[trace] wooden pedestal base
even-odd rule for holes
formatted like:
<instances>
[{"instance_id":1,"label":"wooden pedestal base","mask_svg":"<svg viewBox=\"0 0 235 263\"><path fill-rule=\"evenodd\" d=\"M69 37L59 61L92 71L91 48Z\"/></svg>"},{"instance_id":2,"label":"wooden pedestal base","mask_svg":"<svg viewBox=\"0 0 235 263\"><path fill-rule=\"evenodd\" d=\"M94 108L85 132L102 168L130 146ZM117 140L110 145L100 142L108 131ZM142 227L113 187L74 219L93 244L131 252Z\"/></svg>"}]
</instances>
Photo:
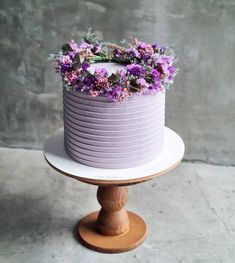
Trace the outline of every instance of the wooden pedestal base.
<instances>
[{"instance_id":1,"label":"wooden pedestal base","mask_svg":"<svg viewBox=\"0 0 235 263\"><path fill-rule=\"evenodd\" d=\"M127 187L115 187L99 186L97 193L97 198L102 207L100 211L94 212L88 215L81 220L78 225L78 236L80 241L89 248L100 252L111 253L121 253L135 248L141 244L145 239L147 235L147 227L143 219L137 215L131 212L125 210L124 206L127 201Z\"/></svg>"},{"instance_id":2,"label":"wooden pedestal base","mask_svg":"<svg viewBox=\"0 0 235 263\"><path fill-rule=\"evenodd\" d=\"M128 251L133 249L137 247L143 243L146 238L147 234L147 227L143 219L137 215L133 213L128 211L129 221L129 230L122 234L115 236L106 236L101 234L97 231L96 224L98 213L98 211L90 214L83 218L79 223L77 231L78 231L78 236L81 243L85 246L91 249L99 252L108 253L119 253Z\"/></svg>"},{"instance_id":3,"label":"wooden pedestal base","mask_svg":"<svg viewBox=\"0 0 235 263\"><path fill-rule=\"evenodd\" d=\"M44 154L47 161L54 169L67 176L86 183L94 184L99 186L97 194L97 198L102 207L100 211L92 213L84 218L80 221L77 230L80 241L86 246L96 251L110 253L118 253L130 250L140 245L145 240L147 233L147 227L143 220L137 215L131 212L127 212L124 207L127 200L127 185L144 182L167 172L176 167L180 162L184 154L184 144L181 138L173 131L165 126L165 136L164 149L161 155L155 160L145 165L128 169L103 169L86 166L79 163L71 159L66 153L64 147L64 132L61 128L51 136L47 141L44 148Z\"/></svg>"}]
</instances>

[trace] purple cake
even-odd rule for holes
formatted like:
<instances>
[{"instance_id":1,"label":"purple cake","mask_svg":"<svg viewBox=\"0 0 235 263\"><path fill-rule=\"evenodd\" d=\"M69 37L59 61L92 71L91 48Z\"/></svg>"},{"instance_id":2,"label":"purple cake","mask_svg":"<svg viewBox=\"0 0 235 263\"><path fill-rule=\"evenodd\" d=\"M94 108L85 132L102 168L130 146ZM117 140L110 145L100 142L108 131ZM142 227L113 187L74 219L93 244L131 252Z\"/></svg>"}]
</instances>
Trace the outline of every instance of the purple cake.
<instances>
[{"instance_id":1,"label":"purple cake","mask_svg":"<svg viewBox=\"0 0 235 263\"><path fill-rule=\"evenodd\" d=\"M75 160L83 164L100 168L126 168L133 167L145 164L157 158L160 154L163 148L164 138L165 98L165 92L160 92L146 96L137 95L127 98L121 103L114 103L104 96L93 97L89 94L64 89L64 143L67 154ZM110 72L114 63L105 63L101 66Z\"/></svg>"},{"instance_id":2,"label":"purple cake","mask_svg":"<svg viewBox=\"0 0 235 263\"><path fill-rule=\"evenodd\" d=\"M69 43L64 44L61 51L52 57L56 62L56 71L62 76L63 88L64 130L64 146L67 153L73 160L88 166L110 169L129 168L147 164L157 158L162 153L164 145L165 99L165 90L173 82L177 69L173 66L174 56L172 49L155 44L148 44L133 38L127 46L122 46L106 42L101 42L92 34L88 34L81 43L75 43L73 40Z\"/></svg>"}]
</instances>

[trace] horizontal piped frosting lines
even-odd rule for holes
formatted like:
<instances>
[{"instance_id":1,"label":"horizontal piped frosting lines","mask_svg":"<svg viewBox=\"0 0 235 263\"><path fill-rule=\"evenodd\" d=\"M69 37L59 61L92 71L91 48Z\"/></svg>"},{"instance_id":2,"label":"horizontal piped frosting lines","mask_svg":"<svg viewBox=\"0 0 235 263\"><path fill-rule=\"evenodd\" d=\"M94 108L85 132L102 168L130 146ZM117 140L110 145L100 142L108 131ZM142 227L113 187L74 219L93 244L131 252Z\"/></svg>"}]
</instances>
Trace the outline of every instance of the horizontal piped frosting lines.
<instances>
[{"instance_id":1,"label":"horizontal piped frosting lines","mask_svg":"<svg viewBox=\"0 0 235 263\"><path fill-rule=\"evenodd\" d=\"M129 161L133 160L137 158L143 158L153 154L161 147L158 144L158 148L153 149L149 150L148 148L148 154L146 151L138 152L138 151L131 153L133 154L123 153L111 153L113 154L105 153L100 153L96 155L91 152L87 153L80 150L82 149L77 150L72 146L68 144L66 144L66 146L70 151L72 153L76 156L87 160L96 159L96 162L104 162L108 161L112 163L122 162L126 162L128 158Z\"/></svg>"},{"instance_id":2,"label":"horizontal piped frosting lines","mask_svg":"<svg viewBox=\"0 0 235 263\"><path fill-rule=\"evenodd\" d=\"M115 109L115 112L111 111L111 109L107 109L103 108L103 112L100 112L94 111L94 107L90 107L90 109L88 105L86 109L82 106L78 104L73 106L71 103L70 105L71 101L68 102L64 101L64 108L67 112L71 112L74 116L76 115L83 116L100 119L111 119L132 118L141 117L146 116L144 117L148 118L158 113L159 112L163 112L164 109L163 109L162 105L153 105L150 107L143 107L140 111L136 111L124 109L118 109L120 110Z\"/></svg>"},{"instance_id":3,"label":"horizontal piped frosting lines","mask_svg":"<svg viewBox=\"0 0 235 263\"><path fill-rule=\"evenodd\" d=\"M64 98L64 106L66 106L76 112L80 110L87 112L97 113L106 114L121 114L126 113L124 114L132 113L141 114L142 112L153 111L157 110L157 108L162 107L164 108L164 100L157 100L151 103L144 105L146 104L139 104L138 106L134 107L120 107L116 108L112 107L106 107L106 105L103 105L98 107L88 104L90 103L85 104L79 103L81 102L76 102L70 99Z\"/></svg>"},{"instance_id":4,"label":"horizontal piped frosting lines","mask_svg":"<svg viewBox=\"0 0 235 263\"><path fill-rule=\"evenodd\" d=\"M118 122L114 120L114 123L108 124L104 123L104 124L100 122L101 123L92 123L76 119L75 119L67 114L68 113L64 112L64 118L75 125L79 128L80 127L96 130L107 131L112 131L110 132L117 131L125 131L138 129L142 127L150 128L154 126L159 124L159 120L161 123L161 119L159 118L154 118L142 121L142 122L133 123L129 122L130 123L124 123Z\"/></svg>"},{"instance_id":5,"label":"horizontal piped frosting lines","mask_svg":"<svg viewBox=\"0 0 235 263\"><path fill-rule=\"evenodd\" d=\"M153 130L157 127L160 129L164 129L163 128L162 122L155 124L156 123L151 123L151 125L147 126L141 126L140 124L138 128L131 127L133 128L131 130L130 127L125 127L130 129L119 129L121 128L114 130L109 130L106 128L105 130L99 129L94 129L86 127L85 127L75 124L72 122L66 119L64 120L65 126L68 125L77 131L79 131L85 133L96 135L107 136L126 136L137 135L141 136L146 130L146 129Z\"/></svg>"},{"instance_id":6,"label":"horizontal piped frosting lines","mask_svg":"<svg viewBox=\"0 0 235 263\"><path fill-rule=\"evenodd\" d=\"M138 166L143 165L151 161L152 161L159 156L161 151L157 152L155 152L155 154L151 156L149 156L145 158L140 159L140 158L136 161L135 162L131 162L127 159L128 160L124 163L119 162L117 163L108 163L107 161L103 163L96 162L93 160L86 160L82 158L80 158L74 155L66 148L66 151L69 156L76 161L85 165L87 165L93 167L107 169L119 169L130 168Z\"/></svg>"},{"instance_id":7,"label":"horizontal piped frosting lines","mask_svg":"<svg viewBox=\"0 0 235 263\"><path fill-rule=\"evenodd\" d=\"M144 158L151 155L155 155L155 152L158 152L162 147L159 145L153 149L140 152L139 151L133 152L131 153L133 154L123 153L111 153L113 154L105 153L100 153L96 155L91 152L83 152L82 149L74 149L72 145L66 144L67 149L75 156L82 158L89 161L94 160L101 163L103 162L118 163L118 162L125 163L127 160L132 161L137 161L139 157L140 158Z\"/></svg>"},{"instance_id":8,"label":"horizontal piped frosting lines","mask_svg":"<svg viewBox=\"0 0 235 263\"><path fill-rule=\"evenodd\" d=\"M99 125L99 126L103 127L103 125L112 126L118 126L122 125L129 126L137 124L148 125L148 123L155 122L159 119L162 118L162 112L158 112L149 116L145 117L146 116L138 116L134 118L125 118L125 114L121 119L114 118L106 119L102 119L102 115L100 118L94 118L81 115L73 113L74 112L68 111L65 107L64 109L64 116L76 124L88 127L94 127L95 129L95 125ZM85 122L88 125L84 125Z\"/></svg>"},{"instance_id":9,"label":"horizontal piped frosting lines","mask_svg":"<svg viewBox=\"0 0 235 263\"><path fill-rule=\"evenodd\" d=\"M90 144L86 144L80 141L80 142L70 137L65 133L65 139L68 144L75 147L77 149L81 148L82 149L87 150L88 152L92 151L96 152L93 154L112 153L130 153L134 151L141 151L147 149L155 148L156 146L157 145L162 143L162 134L160 133L154 138L150 140L143 143L141 142L137 144L130 143L122 146L108 146L102 145L104 146L98 146Z\"/></svg>"},{"instance_id":10,"label":"horizontal piped frosting lines","mask_svg":"<svg viewBox=\"0 0 235 263\"><path fill-rule=\"evenodd\" d=\"M104 141L102 137L100 139L100 136L96 136L95 138L85 138L81 136L79 136L75 134L68 129L66 127L65 132L66 136L74 140L85 144L103 147L121 147L132 144L142 144L149 141L153 141L156 136L162 131L158 130L157 130L152 133L151 134L146 136L122 137L117 138L116 136L112 137L108 137L107 140Z\"/></svg>"},{"instance_id":11,"label":"horizontal piped frosting lines","mask_svg":"<svg viewBox=\"0 0 235 263\"><path fill-rule=\"evenodd\" d=\"M153 134L159 130L162 126L161 124L159 127L157 126L152 129L141 130L141 133L137 133L137 132L126 135L123 135L125 134L119 132L119 134L115 133L115 134L109 132L107 135L101 134L93 134L75 129L69 124L68 124L65 119L65 130L70 134L72 134L80 138L80 137L85 138L91 140L104 141L108 142L112 141L116 142L123 141L123 142L131 140L135 140L140 138L143 137L143 138L151 136Z\"/></svg>"},{"instance_id":12,"label":"horizontal piped frosting lines","mask_svg":"<svg viewBox=\"0 0 235 263\"><path fill-rule=\"evenodd\" d=\"M91 95L75 91L68 91L64 88L64 143L66 151L70 157L76 161L93 167L109 169L128 168L142 165L156 159L162 151L164 139L165 103L165 94L160 92L153 95L140 96L136 95L127 99L121 103L116 103L110 102L105 96L93 97Z\"/></svg>"},{"instance_id":13,"label":"horizontal piped frosting lines","mask_svg":"<svg viewBox=\"0 0 235 263\"><path fill-rule=\"evenodd\" d=\"M116 131L97 130L85 128L81 126L77 126L77 125L67 121L68 120L64 120L65 128L68 124L69 127L71 127L78 132L80 132L91 135L100 136L112 137L117 136L117 137L124 136L142 136L146 131L146 127L142 127L138 129L133 130L117 131ZM158 129L156 128L162 129L162 123L160 123L157 128L153 125L152 127L148 127L148 129L152 131Z\"/></svg>"}]
</instances>

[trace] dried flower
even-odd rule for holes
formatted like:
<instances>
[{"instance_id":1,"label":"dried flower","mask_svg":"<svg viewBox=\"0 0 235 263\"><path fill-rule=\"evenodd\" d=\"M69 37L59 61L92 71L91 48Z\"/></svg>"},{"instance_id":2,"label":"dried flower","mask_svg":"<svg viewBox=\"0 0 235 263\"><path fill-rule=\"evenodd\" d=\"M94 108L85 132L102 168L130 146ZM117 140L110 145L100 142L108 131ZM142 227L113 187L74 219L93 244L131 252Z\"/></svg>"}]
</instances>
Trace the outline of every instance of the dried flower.
<instances>
[{"instance_id":1,"label":"dried flower","mask_svg":"<svg viewBox=\"0 0 235 263\"><path fill-rule=\"evenodd\" d=\"M78 44L73 40L63 45L62 49L57 55L51 55L51 59L55 60L57 64L55 65L56 72L61 74L63 82L65 88L89 93L94 97L102 94L109 98L113 102L119 101L120 102L127 97L129 97L136 93L142 95L155 93L163 90L171 84L172 84L177 71L174 65L175 60L173 51L167 47L162 47L158 44L150 44L140 41L133 37L128 46L122 46L110 43L100 42L96 36L90 32L84 39L84 41ZM112 62L124 64L125 68L109 75L105 68L96 68L92 75L88 70L90 64L98 62Z\"/></svg>"}]
</instances>

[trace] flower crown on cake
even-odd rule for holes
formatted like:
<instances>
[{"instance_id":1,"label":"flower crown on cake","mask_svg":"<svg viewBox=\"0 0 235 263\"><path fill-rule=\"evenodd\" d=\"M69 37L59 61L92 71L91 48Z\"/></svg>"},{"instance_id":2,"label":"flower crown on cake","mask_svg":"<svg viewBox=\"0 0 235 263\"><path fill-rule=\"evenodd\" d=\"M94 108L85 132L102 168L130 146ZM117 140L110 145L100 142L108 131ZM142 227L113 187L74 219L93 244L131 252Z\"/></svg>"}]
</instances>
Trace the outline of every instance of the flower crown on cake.
<instances>
[{"instance_id":1,"label":"flower crown on cake","mask_svg":"<svg viewBox=\"0 0 235 263\"><path fill-rule=\"evenodd\" d=\"M168 47L163 47L157 44L149 44L140 41L133 37L129 42L123 41L121 45L100 41L94 33L89 30L83 42L77 43L73 40L69 43L64 44L58 54L52 55L50 58L56 61L56 71L61 75L64 88L89 93L93 96L103 95L108 97L112 102L120 101L135 94L139 95L154 94L160 91L164 91L173 81L177 71L174 65L175 59L174 54L172 49ZM120 64L124 66L122 70L118 70L110 75L105 68L96 68L93 74L89 71L90 64L100 62L112 62Z\"/></svg>"}]
</instances>

